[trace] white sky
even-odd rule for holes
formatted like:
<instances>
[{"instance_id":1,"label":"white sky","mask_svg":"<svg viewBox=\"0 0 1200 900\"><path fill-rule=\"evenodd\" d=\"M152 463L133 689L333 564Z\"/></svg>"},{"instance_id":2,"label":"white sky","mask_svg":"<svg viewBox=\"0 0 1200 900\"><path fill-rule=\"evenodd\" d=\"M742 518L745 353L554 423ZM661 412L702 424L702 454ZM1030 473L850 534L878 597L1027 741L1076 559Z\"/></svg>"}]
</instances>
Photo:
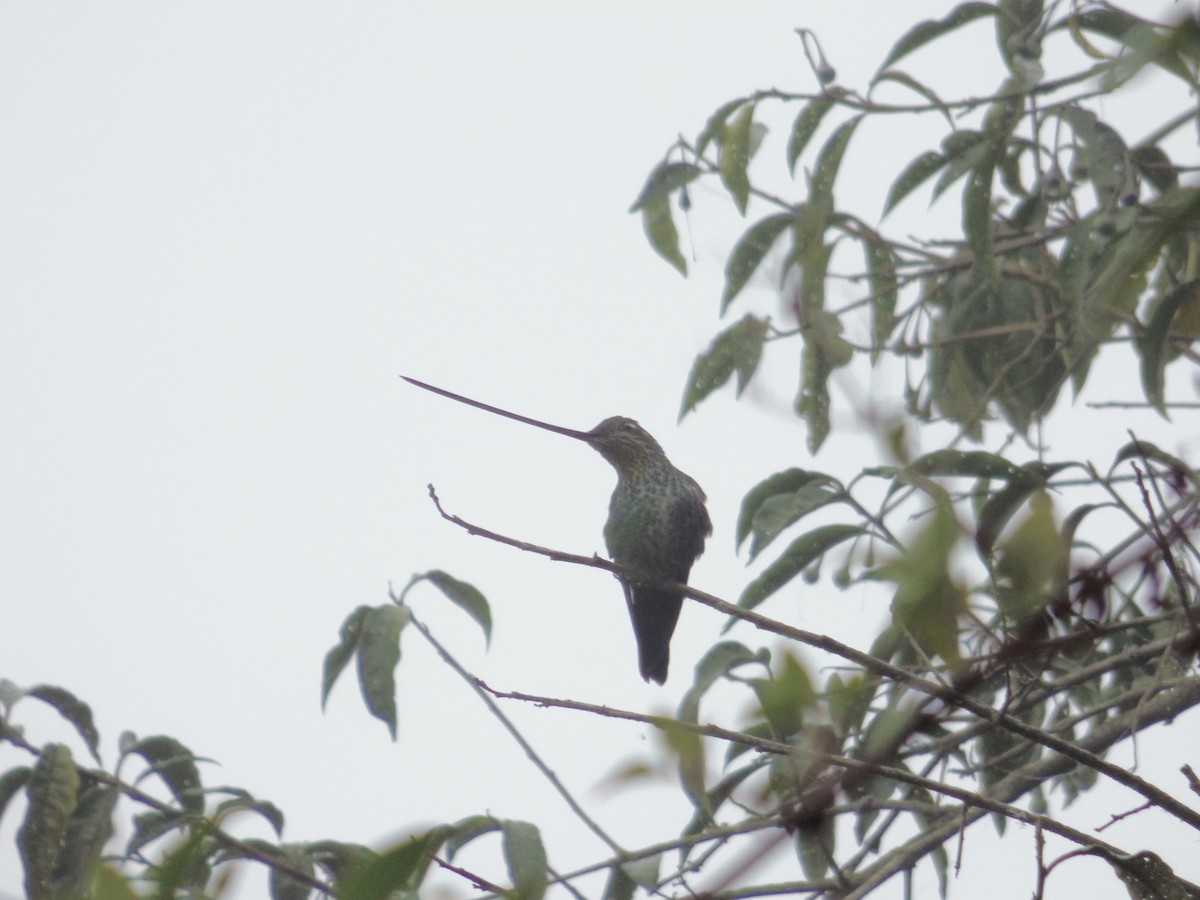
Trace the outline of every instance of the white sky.
<instances>
[{"instance_id":1,"label":"white sky","mask_svg":"<svg viewBox=\"0 0 1200 900\"><path fill-rule=\"evenodd\" d=\"M918 18L943 15L952 3L860 0L840 3L680 4L7 4L0 9L0 494L0 675L23 685L61 684L92 705L111 761L118 733L169 734L222 765L205 769L206 784L236 784L284 808L289 841L329 838L380 845L418 828L482 811L544 825L553 863L565 869L606 857L462 684L408 631L399 675L400 741L365 713L349 671L320 714L320 664L346 614L417 572L440 567L482 589L498 621L488 654L475 626L428 588L411 602L466 666L495 686L662 713L676 707L694 663L724 623L700 607L685 609L665 689L642 684L619 588L604 574L545 562L471 538L438 519L424 492L433 481L450 511L504 533L577 552L597 551L613 473L586 448L423 394L397 380L401 372L563 425L585 429L615 412L638 418L707 490L716 530L692 583L733 599L749 578L731 540L741 495L762 476L794 464L850 475L875 458L876 444L851 417L815 462L805 452L803 428L788 414L794 362L785 350L740 404L724 394L675 427L681 388L692 359L713 335L725 253L743 225L698 190L695 273L686 281L651 253L629 207L647 173L679 131L693 136L717 104L758 87L814 88L793 27L816 30L843 83L862 88L889 45ZM675 834L689 816L673 789L616 792L598 785L608 773L658 747L645 728L505 705L538 749L609 830L630 848ZM766 610L865 646L887 609L863 593L795 586ZM970 833L956 896L1017 897L1032 885L1031 836L1010 825L1003 883L997 883L987 827ZM860 195L846 201L874 220L887 183L922 146L922 132L894 123L851 150ZM20 895L13 808L0 823L0 898ZM936 52L931 66L956 67L948 89L986 91L1000 80L995 69L963 71L963 52ZM1077 861L1068 877L1112 893L1120 890L1101 862ZM34 742L70 738L62 724L19 706ZM785 112L763 152L763 176L779 179ZM1083 813L1083 828L1136 804L1113 798ZM1146 817L1108 840L1143 848ZM1144 433L1177 450L1181 439L1156 422ZM1186 842L1170 862L1200 881ZM763 288L731 313L774 305ZM262 892L262 874L245 871L243 896ZM1141 765L1170 745L1144 740ZM1103 398L1136 399L1132 382ZM4 750L0 770L26 761ZM1187 758L1166 754L1165 775ZM920 201L906 213L925 228Z\"/></svg>"}]
</instances>

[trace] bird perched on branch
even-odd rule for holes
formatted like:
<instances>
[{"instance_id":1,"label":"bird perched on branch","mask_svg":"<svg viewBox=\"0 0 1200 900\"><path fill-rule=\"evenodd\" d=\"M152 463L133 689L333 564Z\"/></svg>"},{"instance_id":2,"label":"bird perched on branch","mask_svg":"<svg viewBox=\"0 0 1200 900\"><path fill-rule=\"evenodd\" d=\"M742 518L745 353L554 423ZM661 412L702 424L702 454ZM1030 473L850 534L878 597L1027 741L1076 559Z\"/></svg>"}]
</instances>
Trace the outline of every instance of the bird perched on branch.
<instances>
[{"instance_id":1,"label":"bird perched on branch","mask_svg":"<svg viewBox=\"0 0 1200 900\"><path fill-rule=\"evenodd\" d=\"M609 514L603 533L610 557L625 570L618 577L622 584L637 643L640 673L644 679L662 684L668 676L670 642L680 613L684 594L670 583L686 584L694 561L701 554L712 527L705 505L706 496L695 480L672 465L656 440L634 420L621 416L608 417L587 433L554 425L476 401L406 376L400 376L416 386L469 405L587 443L615 468L618 480L610 502Z\"/></svg>"}]
</instances>

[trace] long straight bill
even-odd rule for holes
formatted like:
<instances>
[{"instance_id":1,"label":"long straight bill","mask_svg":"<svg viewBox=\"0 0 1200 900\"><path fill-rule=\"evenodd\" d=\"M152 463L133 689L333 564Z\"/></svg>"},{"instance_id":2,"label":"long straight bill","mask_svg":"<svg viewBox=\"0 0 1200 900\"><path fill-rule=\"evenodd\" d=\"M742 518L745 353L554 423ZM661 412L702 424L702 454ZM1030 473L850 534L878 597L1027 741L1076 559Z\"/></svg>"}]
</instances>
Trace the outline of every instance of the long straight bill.
<instances>
[{"instance_id":1,"label":"long straight bill","mask_svg":"<svg viewBox=\"0 0 1200 900\"><path fill-rule=\"evenodd\" d=\"M400 375L402 379L416 386L448 398L486 411L553 432L584 441L588 441L590 437L587 433L555 425L531 418L477 401L407 376Z\"/></svg>"}]
</instances>

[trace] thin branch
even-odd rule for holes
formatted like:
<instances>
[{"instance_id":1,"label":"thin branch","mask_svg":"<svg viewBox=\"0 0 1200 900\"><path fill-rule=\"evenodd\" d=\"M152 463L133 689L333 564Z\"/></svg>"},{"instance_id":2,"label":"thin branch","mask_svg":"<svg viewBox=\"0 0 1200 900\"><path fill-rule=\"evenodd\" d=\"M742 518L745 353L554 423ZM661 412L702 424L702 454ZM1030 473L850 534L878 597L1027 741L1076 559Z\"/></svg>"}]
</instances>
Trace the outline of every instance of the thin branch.
<instances>
[{"instance_id":1,"label":"thin branch","mask_svg":"<svg viewBox=\"0 0 1200 900\"><path fill-rule=\"evenodd\" d=\"M998 710L967 692L985 677L977 674L960 680L953 686L938 684L823 635L788 626L762 615L733 605L719 598L683 584L671 584L672 588L692 599L721 613L747 622L760 629L846 659L879 676L898 682L935 700L957 706L983 720L1049 749L1075 764L1083 765L1129 788L1193 828L1200 830L1200 813L1154 785L1076 744L1048 734ZM431 484L430 496L442 517L472 534L558 561L600 569L618 574L625 573L621 567L596 555L588 557L547 548L508 537L470 523L444 511ZM919 706L909 712L915 724L922 711ZM901 728L899 738L907 731Z\"/></svg>"},{"instance_id":2,"label":"thin branch","mask_svg":"<svg viewBox=\"0 0 1200 900\"><path fill-rule=\"evenodd\" d=\"M429 629L413 614L411 622L432 646L445 662L470 686L518 744L532 762L580 820L618 856L623 856L624 850L586 812L515 726L480 685L480 681L467 671L432 634Z\"/></svg>"},{"instance_id":3,"label":"thin branch","mask_svg":"<svg viewBox=\"0 0 1200 900\"><path fill-rule=\"evenodd\" d=\"M284 858L275 856L226 832L211 820L201 815L186 818L187 823L202 830L215 839L217 843L237 857L249 859L262 864L279 873L325 895L332 896L332 888L309 873L294 866ZM170 805L102 770L77 767L78 772L86 778L119 790L124 796L165 816L178 817L182 811ZM40 758L41 751L12 728L5 727L0 732L0 742L6 741Z\"/></svg>"}]
</instances>

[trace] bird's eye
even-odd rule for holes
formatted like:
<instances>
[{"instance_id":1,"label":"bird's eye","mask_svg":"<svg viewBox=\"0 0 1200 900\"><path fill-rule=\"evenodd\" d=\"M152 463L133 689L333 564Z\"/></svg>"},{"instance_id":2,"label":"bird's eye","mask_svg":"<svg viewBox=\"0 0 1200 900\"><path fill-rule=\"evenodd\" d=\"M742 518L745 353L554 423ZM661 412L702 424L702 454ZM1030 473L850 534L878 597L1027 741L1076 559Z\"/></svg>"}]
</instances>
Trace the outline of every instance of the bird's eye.
<instances>
[{"instance_id":1,"label":"bird's eye","mask_svg":"<svg viewBox=\"0 0 1200 900\"><path fill-rule=\"evenodd\" d=\"M636 422L631 421L627 421L621 424L623 429L628 432L633 433L638 432L639 428Z\"/></svg>"}]
</instances>

